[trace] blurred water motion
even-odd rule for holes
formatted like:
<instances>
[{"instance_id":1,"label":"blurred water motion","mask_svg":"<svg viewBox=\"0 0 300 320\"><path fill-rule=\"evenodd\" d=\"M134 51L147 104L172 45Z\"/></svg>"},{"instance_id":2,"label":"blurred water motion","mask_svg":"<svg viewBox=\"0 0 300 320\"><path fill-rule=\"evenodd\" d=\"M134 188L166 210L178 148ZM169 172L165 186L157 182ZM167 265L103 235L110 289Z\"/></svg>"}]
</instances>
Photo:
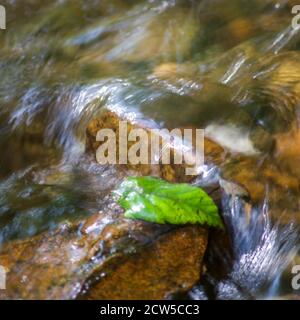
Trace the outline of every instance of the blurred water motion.
<instances>
[{"instance_id":1,"label":"blurred water motion","mask_svg":"<svg viewBox=\"0 0 300 320\"><path fill-rule=\"evenodd\" d=\"M87 124L105 108L132 119L162 124L169 128L180 127L206 128L207 136L221 144L230 154L218 171L229 180L237 178L249 193L252 199L249 219L244 199L223 193L223 213L229 231L230 251L213 241L209 249L208 265L221 263L222 272L212 269L208 271L203 282L188 294L192 299L217 298L271 298L291 292L286 289L285 273L297 252L298 242L300 175L297 168L300 157L298 126L300 91L300 31L291 27L293 1L285 0L204 0L200 1L188 0L145 1L129 0L47 1L31 0L26 2L5 0L3 4L9 13L6 32L0 32L0 178L0 242L33 236L43 231L55 229L63 221L73 220L99 209L103 199L118 178L118 171L107 172L89 162L84 153L85 131ZM246 162L235 164L237 170L245 172L242 176L227 168L237 157L244 157ZM295 152L291 155L279 144L284 140L295 146ZM258 171L259 179L252 173ZM253 165L247 166L248 159Z\"/></svg>"}]
</instances>

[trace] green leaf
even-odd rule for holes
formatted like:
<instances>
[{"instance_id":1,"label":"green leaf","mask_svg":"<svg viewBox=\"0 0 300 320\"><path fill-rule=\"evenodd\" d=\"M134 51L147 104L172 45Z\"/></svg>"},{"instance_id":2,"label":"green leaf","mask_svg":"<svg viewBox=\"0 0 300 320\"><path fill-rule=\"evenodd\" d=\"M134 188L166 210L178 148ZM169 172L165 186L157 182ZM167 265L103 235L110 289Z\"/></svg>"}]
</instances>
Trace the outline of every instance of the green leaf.
<instances>
[{"instance_id":1,"label":"green leaf","mask_svg":"<svg viewBox=\"0 0 300 320\"><path fill-rule=\"evenodd\" d=\"M119 196L118 204L125 210L125 217L132 219L139 219L160 224L205 224L209 226L223 228L222 222L218 213L218 209L211 198L200 188L186 184L177 184L169 183L160 179L149 177L128 177L114 193Z\"/></svg>"}]
</instances>

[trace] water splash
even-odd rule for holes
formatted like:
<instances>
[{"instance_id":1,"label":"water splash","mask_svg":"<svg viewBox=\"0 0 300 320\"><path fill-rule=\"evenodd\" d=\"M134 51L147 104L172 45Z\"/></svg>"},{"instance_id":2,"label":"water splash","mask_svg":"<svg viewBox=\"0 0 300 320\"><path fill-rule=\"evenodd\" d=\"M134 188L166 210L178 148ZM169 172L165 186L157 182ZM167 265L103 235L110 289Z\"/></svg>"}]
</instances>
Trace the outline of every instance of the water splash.
<instances>
[{"instance_id":1,"label":"water splash","mask_svg":"<svg viewBox=\"0 0 300 320\"><path fill-rule=\"evenodd\" d=\"M291 222L285 225L280 225L280 221L275 222L270 219L269 212L268 199L263 203L261 207L255 208L250 207L244 201L237 197L233 197L226 195L223 197L224 217L226 224L230 231L234 256L234 261L232 270L226 279L217 285L216 293L218 299L242 299L267 298L276 296L279 292L279 282L278 280L297 252L297 242L299 239L299 228L295 223Z\"/></svg>"}]
</instances>

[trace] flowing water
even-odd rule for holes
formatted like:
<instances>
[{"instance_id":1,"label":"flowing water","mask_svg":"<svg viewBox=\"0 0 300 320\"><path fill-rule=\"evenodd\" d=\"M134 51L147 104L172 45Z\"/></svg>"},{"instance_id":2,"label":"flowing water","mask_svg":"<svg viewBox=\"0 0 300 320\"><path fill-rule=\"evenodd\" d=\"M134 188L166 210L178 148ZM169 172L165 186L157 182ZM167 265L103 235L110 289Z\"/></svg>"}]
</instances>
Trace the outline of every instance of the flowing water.
<instances>
[{"instance_id":1,"label":"flowing water","mask_svg":"<svg viewBox=\"0 0 300 320\"><path fill-rule=\"evenodd\" d=\"M31 237L47 230L53 230L63 222L91 214L101 208L102 202L115 180L114 172L104 176L100 169L85 157L85 130L89 121L105 107L129 117L153 121L171 127L191 127L205 128L208 136L228 150L228 155L220 167L206 174L216 180L223 179L239 183L250 193L252 201L245 201L238 193L222 192L222 213L230 236L225 241L212 234L207 256L208 271L199 284L187 295L191 300L212 298L227 299L297 297L297 292L291 288L291 267L298 262L298 238L300 190L298 108L300 100L300 32L291 25L292 18L291 9L296 1L282 0L147 0L76 0L29 1L3 0L7 13L7 29L0 32L0 243ZM203 185L203 177L196 184Z\"/></svg>"}]
</instances>

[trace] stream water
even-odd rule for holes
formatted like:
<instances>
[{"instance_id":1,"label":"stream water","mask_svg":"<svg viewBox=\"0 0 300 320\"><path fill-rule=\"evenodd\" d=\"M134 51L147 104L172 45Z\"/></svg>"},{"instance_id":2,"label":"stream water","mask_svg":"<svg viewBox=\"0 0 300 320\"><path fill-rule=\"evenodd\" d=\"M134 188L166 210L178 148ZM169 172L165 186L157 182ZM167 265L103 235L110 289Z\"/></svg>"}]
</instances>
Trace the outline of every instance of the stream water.
<instances>
[{"instance_id":1,"label":"stream water","mask_svg":"<svg viewBox=\"0 0 300 320\"><path fill-rule=\"evenodd\" d=\"M208 271L199 284L187 294L189 299L244 299L297 297L297 291L291 287L292 267L300 261L298 255L300 176L300 133L298 127L300 92L300 29L293 29L291 10L296 1L282 0L147 0L92 0L80 1L2 0L0 4L6 7L7 29L0 32L0 243L32 237L46 230L54 230L62 222L91 214L100 209L104 196L114 182L114 175L103 177L85 156L85 130L89 121L105 107L120 114L156 122L169 127L191 127L206 128L206 135L228 150L228 156L214 175L214 179L222 178L239 183L249 192L252 201L246 201L238 195L223 192L222 200L223 216L229 233L228 246L216 235L212 235L207 256Z\"/></svg>"}]
</instances>

